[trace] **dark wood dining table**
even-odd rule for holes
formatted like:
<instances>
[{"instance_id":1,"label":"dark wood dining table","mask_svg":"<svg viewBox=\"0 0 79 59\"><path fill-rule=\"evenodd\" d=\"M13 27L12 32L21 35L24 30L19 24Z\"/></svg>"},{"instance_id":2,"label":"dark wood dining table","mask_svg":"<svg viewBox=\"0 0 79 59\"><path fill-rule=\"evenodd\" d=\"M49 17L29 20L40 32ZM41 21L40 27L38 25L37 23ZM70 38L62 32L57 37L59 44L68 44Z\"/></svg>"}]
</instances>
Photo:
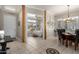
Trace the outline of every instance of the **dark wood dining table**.
<instances>
[{"instance_id":1,"label":"dark wood dining table","mask_svg":"<svg viewBox=\"0 0 79 59\"><path fill-rule=\"evenodd\" d=\"M77 34L73 33L65 32L61 34L65 35L64 36L64 39L66 42L65 46L68 47L68 41L71 40L72 40L72 38Z\"/></svg>"}]
</instances>

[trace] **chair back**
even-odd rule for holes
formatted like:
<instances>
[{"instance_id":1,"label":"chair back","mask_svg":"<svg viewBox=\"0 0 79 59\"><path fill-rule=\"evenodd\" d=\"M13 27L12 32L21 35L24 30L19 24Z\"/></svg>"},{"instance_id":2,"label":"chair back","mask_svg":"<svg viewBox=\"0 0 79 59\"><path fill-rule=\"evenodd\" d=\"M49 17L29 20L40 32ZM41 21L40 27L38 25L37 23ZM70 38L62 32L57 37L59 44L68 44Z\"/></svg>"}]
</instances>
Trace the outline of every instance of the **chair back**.
<instances>
[{"instance_id":1,"label":"chair back","mask_svg":"<svg viewBox=\"0 0 79 59\"><path fill-rule=\"evenodd\" d=\"M77 29L75 30L76 36L76 40L79 41L79 29Z\"/></svg>"},{"instance_id":2,"label":"chair back","mask_svg":"<svg viewBox=\"0 0 79 59\"><path fill-rule=\"evenodd\" d=\"M58 35L59 37L62 36L62 33L65 32L65 29L57 29Z\"/></svg>"}]
</instances>

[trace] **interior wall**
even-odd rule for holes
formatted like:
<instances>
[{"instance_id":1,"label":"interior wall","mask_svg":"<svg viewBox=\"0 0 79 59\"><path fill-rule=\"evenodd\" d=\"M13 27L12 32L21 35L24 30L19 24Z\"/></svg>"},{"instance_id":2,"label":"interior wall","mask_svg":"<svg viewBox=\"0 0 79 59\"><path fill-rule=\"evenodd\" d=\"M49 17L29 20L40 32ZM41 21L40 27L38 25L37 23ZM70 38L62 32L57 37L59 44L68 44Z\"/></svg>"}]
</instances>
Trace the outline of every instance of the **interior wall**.
<instances>
[{"instance_id":1,"label":"interior wall","mask_svg":"<svg viewBox=\"0 0 79 59\"><path fill-rule=\"evenodd\" d=\"M68 17L68 12L65 12L57 15L55 15L55 19L66 18ZM70 13L69 11L70 17L79 16L79 10L73 10L75 11L70 11Z\"/></svg>"},{"instance_id":2,"label":"interior wall","mask_svg":"<svg viewBox=\"0 0 79 59\"><path fill-rule=\"evenodd\" d=\"M47 11L47 17L46 15L47 24L46 22L47 26L46 30L47 28L47 37L51 37L50 36L52 37L54 34L54 15L51 14L51 12Z\"/></svg>"},{"instance_id":3,"label":"interior wall","mask_svg":"<svg viewBox=\"0 0 79 59\"><path fill-rule=\"evenodd\" d=\"M68 13L66 12L62 13L54 16L56 17L54 18L56 23L55 27L57 28L55 29L59 28L58 23L59 23L58 19L64 19L68 17ZM70 17L74 17L79 16L79 10L77 9L69 12L70 13ZM75 20L78 20L76 25L78 26L79 25L78 21L79 23L79 18ZM63 24L62 26L64 26Z\"/></svg>"},{"instance_id":4,"label":"interior wall","mask_svg":"<svg viewBox=\"0 0 79 59\"><path fill-rule=\"evenodd\" d=\"M4 27L5 35L9 35L13 38L16 38L17 36L17 14L4 11L3 13L3 17L4 23L3 21L4 26L2 27Z\"/></svg>"},{"instance_id":5,"label":"interior wall","mask_svg":"<svg viewBox=\"0 0 79 59\"><path fill-rule=\"evenodd\" d=\"M18 33L17 37L18 35L18 40L21 41L22 41L22 10L21 10L18 15L18 23L17 21L18 25L18 32L16 33Z\"/></svg>"},{"instance_id":6,"label":"interior wall","mask_svg":"<svg viewBox=\"0 0 79 59\"><path fill-rule=\"evenodd\" d=\"M3 13L1 9L0 10L0 30L3 30L4 28L4 23L3 25L4 22L3 17Z\"/></svg>"},{"instance_id":7,"label":"interior wall","mask_svg":"<svg viewBox=\"0 0 79 59\"><path fill-rule=\"evenodd\" d=\"M9 14L13 15L16 19L17 17L17 14L13 13L10 13L6 11L3 11L1 8L0 10L0 30L4 30L8 29L7 30L11 28L9 28L4 29L5 24L3 23L5 22L4 19L4 15L8 16L6 15ZM17 32L17 29L16 30L15 28L15 32ZM17 18L16 21L15 20L16 23L17 24ZM9 23L10 22L6 23L9 24ZM17 28L17 26L16 24L16 28ZM14 26L15 26L15 25L14 24ZM15 35L16 35L16 34L15 33Z\"/></svg>"},{"instance_id":8,"label":"interior wall","mask_svg":"<svg viewBox=\"0 0 79 59\"><path fill-rule=\"evenodd\" d=\"M37 9L28 7L26 7L27 14L28 13L30 13L38 15L43 15L44 14L42 10Z\"/></svg>"},{"instance_id":9,"label":"interior wall","mask_svg":"<svg viewBox=\"0 0 79 59\"><path fill-rule=\"evenodd\" d=\"M4 27L5 35L9 36L7 35L9 35L13 38L16 38L16 16L14 15L8 14L4 14Z\"/></svg>"}]
</instances>

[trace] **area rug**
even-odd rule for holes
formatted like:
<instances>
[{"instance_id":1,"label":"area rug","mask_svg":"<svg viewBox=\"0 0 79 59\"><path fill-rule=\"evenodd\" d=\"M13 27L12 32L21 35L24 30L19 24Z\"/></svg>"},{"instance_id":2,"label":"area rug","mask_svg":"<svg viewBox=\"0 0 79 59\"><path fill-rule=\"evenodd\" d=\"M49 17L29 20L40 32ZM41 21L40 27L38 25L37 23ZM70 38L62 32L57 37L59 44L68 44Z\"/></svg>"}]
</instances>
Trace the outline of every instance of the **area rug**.
<instances>
[{"instance_id":1,"label":"area rug","mask_svg":"<svg viewBox=\"0 0 79 59\"><path fill-rule=\"evenodd\" d=\"M59 51L53 48L47 48L46 51L47 54L60 54Z\"/></svg>"}]
</instances>

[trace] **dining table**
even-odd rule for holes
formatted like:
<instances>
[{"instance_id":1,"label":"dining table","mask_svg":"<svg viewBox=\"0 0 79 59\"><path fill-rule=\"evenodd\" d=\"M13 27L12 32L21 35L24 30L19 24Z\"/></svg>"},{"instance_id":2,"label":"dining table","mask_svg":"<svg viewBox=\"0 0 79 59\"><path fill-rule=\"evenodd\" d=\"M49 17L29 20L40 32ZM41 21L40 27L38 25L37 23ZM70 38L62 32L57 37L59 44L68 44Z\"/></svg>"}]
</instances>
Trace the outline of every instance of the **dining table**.
<instances>
[{"instance_id":1,"label":"dining table","mask_svg":"<svg viewBox=\"0 0 79 59\"><path fill-rule=\"evenodd\" d=\"M65 46L68 47L68 41L73 39L75 35L76 37L76 34L75 33L63 32L62 34L64 35L64 39L66 42L65 41Z\"/></svg>"}]
</instances>

